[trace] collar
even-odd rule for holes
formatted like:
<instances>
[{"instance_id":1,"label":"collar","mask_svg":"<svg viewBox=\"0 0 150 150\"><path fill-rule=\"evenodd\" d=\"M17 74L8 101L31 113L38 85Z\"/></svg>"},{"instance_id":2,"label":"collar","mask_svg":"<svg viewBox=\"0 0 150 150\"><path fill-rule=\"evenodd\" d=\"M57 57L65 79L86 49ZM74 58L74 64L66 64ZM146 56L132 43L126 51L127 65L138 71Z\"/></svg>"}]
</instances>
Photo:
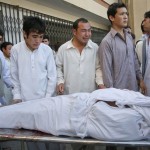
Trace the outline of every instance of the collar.
<instances>
[{"instance_id":1,"label":"collar","mask_svg":"<svg viewBox=\"0 0 150 150\"><path fill-rule=\"evenodd\" d=\"M144 38L146 41L147 45L149 45L150 41L150 35L148 34L144 34Z\"/></svg>"},{"instance_id":2,"label":"collar","mask_svg":"<svg viewBox=\"0 0 150 150\"><path fill-rule=\"evenodd\" d=\"M69 41L68 40L68 44L67 49L74 48L75 49L76 48L73 44L72 42L73 38ZM83 48L88 48L92 49L92 42L89 38L89 40L85 47Z\"/></svg>"},{"instance_id":3,"label":"collar","mask_svg":"<svg viewBox=\"0 0 150 150\"><path fill-rule=\"evenodd\" d=\"M5 58L7 61L11 61L9 60L11 59L5 56Z\"/></svg>"},{"instance_id":4,"label":"collar","mask_svg":"<svg viewBox=\"0 0 150 150\"><path fill-rule=\"evenodd\" d=\"M110 32L112 35L114 37L119 34L114 28L111 28ZM125 29L123 29L124 33L127 34L129 32Z\"/></svg>"},{"instance_id":5,"label":"collar","mask_svg":"<svg viewBox=\"0 0 150 150\"><path fill-rule=\"evenodd\" d=\"M27 45L25 41L24 40L25 47L26 45L26 50L32 53L36 53L34 52L38 51L39 47L42 45L40 44L38 48L38 49L36 49L32 51Z\"/></svg>"},{"instance_id":6,"label":"collar","mask_svg":"<svg viewBox=\"0 0 150 150\"><path fill-rule=\"evenodd\" d=\"M110 32L113 37L115 37L118 32L113 28L111 26L111 28Z\"/></svg>"}]
</instances>

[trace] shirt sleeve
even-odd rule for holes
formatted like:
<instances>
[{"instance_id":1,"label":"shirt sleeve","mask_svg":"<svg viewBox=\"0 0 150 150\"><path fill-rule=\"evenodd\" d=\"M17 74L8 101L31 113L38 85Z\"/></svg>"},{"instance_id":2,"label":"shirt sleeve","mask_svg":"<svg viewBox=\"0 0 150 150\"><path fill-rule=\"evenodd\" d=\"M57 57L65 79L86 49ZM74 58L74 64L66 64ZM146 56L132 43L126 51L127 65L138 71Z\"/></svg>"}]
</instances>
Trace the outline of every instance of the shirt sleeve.
<instances>
[{"instance_id":1,"label":"shirt sleeve","mask_svg":"<svg viewBox=\"0 0 150 150\"><path fill-rule=\"evenodd\" d=\"M2 77L4 82L8 88L11 87L12 87L12 85L10 75L10 70L8 66L7 65L6 61L2 52L0 50L0 57L2 65Z\"/></svg>"},{"instance_id":2,"label":"shirt sleeve","mask_svg":"<svg viewBox=\"0 0 150 150\"><path fill-rule=\"evenodd\" d=\"M112 61L112 57L111 50L110 46L107 41L102 41L99 47L98 53L100 61L100 63L102 70L103 80L104 84L107 88L112 87L113 87L113 80L112 76L113 70Z\"/></svg>"},{"instance_id":3,"label":"shirt sleeve","mask_svg":"<svg viewBox=\"0 0 150 150\"><path fill-rule=\"evenodd\" d=\"M136 45L136 46L135 50L138 56L138 58L141 64L142 62L142 53L143 41L139 41Z\"/></svg>"},{"instance_id":4,"label":"shirt sleeve","mask_svg":"<svg viewBox=\"0 0 150 150\"><path fill-rule=\"evenodd\" d=\"M56 71L56 65L54 59L53 53L51 49L51 52L48 58L47 63L47 73L48 81L47 86L46 97L50 97L55 95L56 87L57 74Z\"/></svg>"},{"instance_id":5,"label":"shirt sleeve","mask_svg":"<svg viewBox=\"0 0 150 150\"><path fill-rule=\"evenodd\" d=\"M19 79L17 63L17 56L18 58L17 54L17 50L12 47L11 52L11 79L13 88L12 91L13 95L13 99L21 99L21 91Z\"/></svg>"},{"instance_id":6,"label":"shirt sleeve","mask_svg":"<svg viewBox=\"0 0 150 150\"><path fill-rule=\"evenodd\" d=\"M97 52L96 59L96 81L97 85L103 84L102 70L100 65L99 56L98 58L98 54Z\"/></svg>"},{"instance_id":7,"label":"shirt sleeve","mask_svg":"<svg viewBox=\"0 0 150 150\"><path fill-rule=\"evenodd\" d=\"M139 80L143 79L142 74L140 68L140 60L139 62L138 56L135 50L134 50L135 64L136 76L138 80Z\"/></svg>"},{"instance_id":8,"label":"shirt sleeve","mask_svg":"<svg viewBox=\"0 0 150 150\"><path fill-rule=\"evenodd\" d=\"M61 48L62 47L60 47L57 53L56 57L56 61L57 75L57 85L61 84L59 83L64 83L64 79L63 68L63 52Z\"/></svg>"}]
</instances>

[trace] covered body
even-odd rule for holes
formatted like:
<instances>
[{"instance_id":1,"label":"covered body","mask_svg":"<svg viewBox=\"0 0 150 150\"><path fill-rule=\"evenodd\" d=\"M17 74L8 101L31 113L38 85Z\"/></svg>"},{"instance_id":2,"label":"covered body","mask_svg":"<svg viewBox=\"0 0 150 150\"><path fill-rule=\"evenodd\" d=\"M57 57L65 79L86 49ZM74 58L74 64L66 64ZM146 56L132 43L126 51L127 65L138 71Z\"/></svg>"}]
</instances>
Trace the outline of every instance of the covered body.
<instances>
[{"instance_id":1,"label":"covered body","mask_svg":"<svg viewBox=\"0 0 150 150\"><path fill-rule=\"evenodd\" d=\"M107 89L97 90L91 93L80 93L69 95L59 96L55 97L36 100L24 102L17 104L0 108L0 128L22 128L34 130L37 130L55 135L60 135L77 136L83 138L87 136L102 140L121 141L148 139L150 136L150 117L149 113L150 107L150 97L146 97L141 94L140 93L126 90L122 90L111 88ZM116 101L117 107L110 106L104 101ZM128 104L129 108L124 107Z\"/></svg>"}]
</instances>

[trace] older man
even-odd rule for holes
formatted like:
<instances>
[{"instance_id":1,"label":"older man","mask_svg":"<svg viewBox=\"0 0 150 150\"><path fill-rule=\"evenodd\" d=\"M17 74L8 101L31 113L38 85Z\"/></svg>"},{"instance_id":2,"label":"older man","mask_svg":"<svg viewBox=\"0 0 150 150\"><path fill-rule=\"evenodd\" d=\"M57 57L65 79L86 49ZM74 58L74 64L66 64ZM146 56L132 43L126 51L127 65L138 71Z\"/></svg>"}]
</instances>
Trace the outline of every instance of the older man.
<instances>
[{"instance_id":1,"label":"older man","mask_svg":"<svg viewBox=\"0 0 150 150\"><path fill-rule=\"evenodd\" d=\"M94 91L97 87L98 86L99 88L103 88L103 84L100 65L99 66L99 61L97 56L97 52L98 48L97 44L93 42L90 40L91 36L91 26L87 19L83 18L78 18L73 24L73 30L72 28L73 33L73 37L72 39L61 46L60 47L56 56L57 74L57 90L58 94L69 94L79 92L90 92Z\"/></svg>"}]
</instances>

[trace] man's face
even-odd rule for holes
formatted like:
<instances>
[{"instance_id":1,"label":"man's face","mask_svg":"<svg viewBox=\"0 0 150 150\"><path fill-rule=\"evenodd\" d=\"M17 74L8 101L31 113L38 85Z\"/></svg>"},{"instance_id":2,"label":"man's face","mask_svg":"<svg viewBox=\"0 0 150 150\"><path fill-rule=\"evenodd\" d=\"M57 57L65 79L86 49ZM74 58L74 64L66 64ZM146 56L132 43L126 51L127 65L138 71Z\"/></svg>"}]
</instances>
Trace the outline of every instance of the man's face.
<instances>
[{"instance_id":1,"label":"man's face","mask_svg":"<svg viewBox=\"0 0 150 150\"><path fill-rule=\"evenodd\" d=\"M112 25L117 27L120 28L125 28L127 26L128 22L128 16L127 9L124 7L120 8L117 8L117 11L114 17L113 16L109 16L110 20L112 21Z\"/></svg>"},{"instance_id":2,"label":"man's face","mask_svg":"<svg viewBox=\"0 0 150 150\"><path fill-rule=\"evenodd\" d=\"M3 48L3 52L5 56L5 57L10 58L10 56L12 45L7 45L6 48Z\"/></svg>"},{"instance_id":3,"label":"man's face","mask_svg":"<svg viewBox=\"0 0 150 150\"><path fill-rule=\"evenodd\" d=\"M47 45L49 45L49 40L47 39L43 39L42 42Z\"/></svg>"},{"instance_id":4,"label":"man's face","mask_svg":"<svg viewBox=\"0 0 150 150\"><path fill-rule=\"evenodd\" d=\"M142 25L143 25L144 30L146 33L150 33L150 18L145 18Z\"/></svg>"},{"instance_id":5,"label":"man's face","mask_svg":"<svg viewBox=\"0 0 150 150\"><path fill-rule=\"evenodd\" d=\"M40 34L36 32L30 32L28 36L24 31L24 36L26 44L31 51L34 51L35 49L39 49L38 48L41 43L43 38L43 34Z\"/></svg>"},{"instance_id":6,"label":"man's face","mask_svg":"<svg viewBox=\"0 0 150 150\"><path fill-rule=\"evenodd\" d=\"M79 22L78 24L78 28L77 29L73 29L73 34L75 39L80 43L84 45L86 45L88 41L91 37L91 27L89 23L85 23Z\"/></svg>"}]
</instances>

